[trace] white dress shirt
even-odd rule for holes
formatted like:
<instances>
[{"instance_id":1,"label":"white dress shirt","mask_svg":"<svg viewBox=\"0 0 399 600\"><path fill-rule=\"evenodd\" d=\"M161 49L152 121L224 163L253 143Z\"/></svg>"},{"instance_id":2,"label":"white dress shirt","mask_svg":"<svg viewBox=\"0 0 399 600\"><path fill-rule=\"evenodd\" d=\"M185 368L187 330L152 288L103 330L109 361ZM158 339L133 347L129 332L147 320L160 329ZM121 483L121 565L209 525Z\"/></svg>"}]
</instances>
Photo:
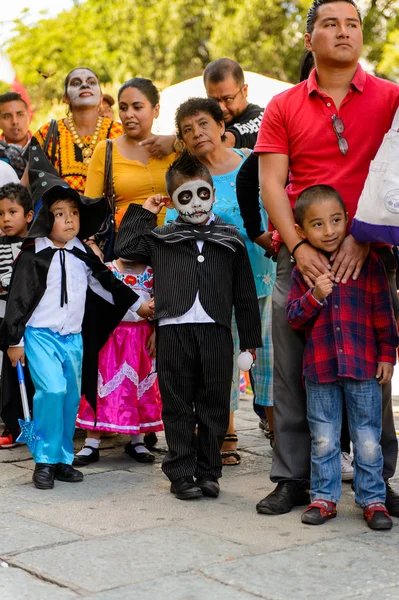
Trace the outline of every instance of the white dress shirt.
<instances>
[{"instance_id":1,"label":"white dress shirt","mask_svg":"<svg viewBox=\"0 0 399 600\"><path fill-rule=\"evenodd\" d=\"M84 245L75 237L62 248L56 247L49 238L35 238L35 252L37 253L47 248L56 248L57 252L53 256L47 276L46 289L40 301L26 325L37 328L47 328L56 333L63 335L80 333L85 309L86 294L88 286L97 294L110 303L114 305L112 294L103 288L86 264L70 252L65 252L65 264L67 297L68 301L61 307L61 275L60 250L71 250L74 246L86 252ZM141 306L142 300L138 299L131 308L135 311ZM22 339L18 346L24 345Z\"/></svg>"},{"instance_id":2,"label":"white dress shirt","mask_svg":"<svg viewBox=\"0 0 399 600\"><path fill-rule=\"evenodd\" d=\"M214 323L215 321L207 314L202 305L199 298L199 292L198 290L192 307L187 312L180 316L176 317L165 318L159 319L158 326L183 324L192 323ZM200 240L196 242L199 253L198 257L202 256L201 253L205 242ZM214 221L214 216L212 213L205 226Z\"/></svg>"}]
</instances>

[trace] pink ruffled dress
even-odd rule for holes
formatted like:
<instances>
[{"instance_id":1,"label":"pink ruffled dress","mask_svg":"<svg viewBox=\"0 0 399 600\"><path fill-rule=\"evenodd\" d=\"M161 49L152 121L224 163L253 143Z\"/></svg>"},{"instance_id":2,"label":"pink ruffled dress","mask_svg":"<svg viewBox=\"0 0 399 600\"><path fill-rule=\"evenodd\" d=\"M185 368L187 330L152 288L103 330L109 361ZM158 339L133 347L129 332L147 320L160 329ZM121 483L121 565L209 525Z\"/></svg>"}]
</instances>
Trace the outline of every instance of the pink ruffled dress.
<instances>
[{"instance_id":1,"label":"pink ruffled dress","mask_svg":"<svg viewBox=\"0 0 399 600\"><path fill-rule=\"evenodd\" d=\"M153 331L154 325L143 319L130 309L101 350L99 356L99 364L96 415L84 396L82 396L76 423L81 428L91 430L113 432L124 434L136 434L160 431L164 429L162 419L162 406L155 367L155 360L149 356L146 344ZM119 271L115 262L106 264L117 278L133 289L145 301L150 300L153 288L153 271L148 266L142 274L124 274Z\"/></svg>"}]
</instances>

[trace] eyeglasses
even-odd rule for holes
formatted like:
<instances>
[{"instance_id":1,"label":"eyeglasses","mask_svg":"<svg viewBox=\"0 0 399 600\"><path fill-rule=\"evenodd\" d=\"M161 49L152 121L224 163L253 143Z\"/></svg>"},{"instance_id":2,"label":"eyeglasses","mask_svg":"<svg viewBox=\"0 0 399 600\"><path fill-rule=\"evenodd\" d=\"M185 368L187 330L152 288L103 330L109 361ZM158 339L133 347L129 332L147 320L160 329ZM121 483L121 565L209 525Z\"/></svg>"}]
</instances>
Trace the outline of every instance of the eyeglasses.
<instances>
[{"instance_id":1,"label":"eyeglasses","mask_svg":"<svg viewBox=\"0 0 399 600\"><path fill-rule=\"evenodd\" d=\"M219 104L223 104L226 106L231 106L235 99L241 91L242 91L245 84L243 84L236 94L232 96L227 96L220 98L213 97L209 96L210 98L214 100Z\"/></svg>"},{"instance_id":2,"label":"eyeglasses","mask_svg":"<svg viewBox=\"0 0 399 600\"><path fill-rule=\"evenodd\" d=\"M342 119L338 117L335 114L331 116L334 131L338 139L338 145L341 153L345 156L349 148L348 141L341 135L344 131L345 128Z\"/></svg>"}]
</instances>

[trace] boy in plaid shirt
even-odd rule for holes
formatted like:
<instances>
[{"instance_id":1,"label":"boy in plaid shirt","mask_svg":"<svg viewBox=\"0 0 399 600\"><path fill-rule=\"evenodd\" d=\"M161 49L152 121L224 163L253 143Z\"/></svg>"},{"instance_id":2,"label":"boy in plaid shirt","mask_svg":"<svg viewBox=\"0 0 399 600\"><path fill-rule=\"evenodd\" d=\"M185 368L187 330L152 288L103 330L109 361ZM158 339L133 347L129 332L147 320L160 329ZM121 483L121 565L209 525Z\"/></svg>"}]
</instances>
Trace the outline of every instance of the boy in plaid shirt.
<instances>
[{"instance_id":1,"label":"boy in plaid shirt","mask_svg":"<svg viewBox=\"0 0 399 600\"><path fill-rule=\"evenodd\" d=\"M391 529L392 523L385 505L386 489L382 475L383 461L380 443L382 403L381 385L391 380L396 359L398 333L391 302L389 286L382 260L371 250L357 279L349 279L347 283L335 284L333 274L323 274L317 278L313 289L309 289L297 267L293 270L287 306L287 318L292 328L306 332L306 342L303 364L303 372L307 395L307 415L311 436L311 503L302 516L302 523L319 525L336 516L336 506L341 494L340 443L343 403L345 397L350 435L354 445L354 484L356 500L364 509L364 517L371 529ZM304 243L309 243L329 258L339 247L346 235L347 217L345 206L338 192L329 186L319 185L307 188L300 195L295 206L296 228Z\"/></svg>"}]
</instances>

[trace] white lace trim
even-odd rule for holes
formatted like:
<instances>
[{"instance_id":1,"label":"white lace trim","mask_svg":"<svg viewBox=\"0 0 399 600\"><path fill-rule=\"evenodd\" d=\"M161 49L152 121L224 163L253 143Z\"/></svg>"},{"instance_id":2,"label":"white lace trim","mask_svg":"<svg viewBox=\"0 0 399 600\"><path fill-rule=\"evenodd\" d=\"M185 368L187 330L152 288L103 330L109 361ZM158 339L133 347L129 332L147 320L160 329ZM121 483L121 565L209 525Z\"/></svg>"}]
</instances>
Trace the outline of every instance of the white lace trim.
<instances>
[{"instance_id":1,"label":"white lace trim","mask_svg":"<svg viewBox=\"0 0 399 600\"><path fill-rule=\"evenodd\" d=\"M103 398L107 396L118 388L126 377L137 387L138 394L138 398L141 398L147 390L148 390L153 386L157 378L156 372L151 373L141 382L139 382L139 377L136 371L131 366L124 362L121 368L113 377L110 381L104 384L102 376L100 372L98 374L98 381L97 392L99 397ZM152 365L152 369L155 369L155 361L153 358Z\"/></svg>"},{"instance_id":2,"label":"white lace trim","mask_svg":"<svg viewBox=\"0 0 399 600\"><path fill-rule=\"evenodd\" d=\"M131 366L124 362L121 368L108 383L104 384L102 376L100 372L98 374L98 382L97 391L98 395L102 398L108 395L119 387L126 376L130 380L137 386L139 385L139 378L137 373Z\"/></svg>"},{"instance_id":3,"label":"white lace trim","mask_svg":"<svg viewBox=\"0 0 399 600\"><path fill-rule=\"evenodd\" d=\"M150 373L143 381L139 383L138 388L138 398L141 398L144 394L147 391L152 387L157 379L157 374L155 371L155 360L153 358L152 362L151 371L155 372L150 372Z\"/></svg>"}]
</instances>

